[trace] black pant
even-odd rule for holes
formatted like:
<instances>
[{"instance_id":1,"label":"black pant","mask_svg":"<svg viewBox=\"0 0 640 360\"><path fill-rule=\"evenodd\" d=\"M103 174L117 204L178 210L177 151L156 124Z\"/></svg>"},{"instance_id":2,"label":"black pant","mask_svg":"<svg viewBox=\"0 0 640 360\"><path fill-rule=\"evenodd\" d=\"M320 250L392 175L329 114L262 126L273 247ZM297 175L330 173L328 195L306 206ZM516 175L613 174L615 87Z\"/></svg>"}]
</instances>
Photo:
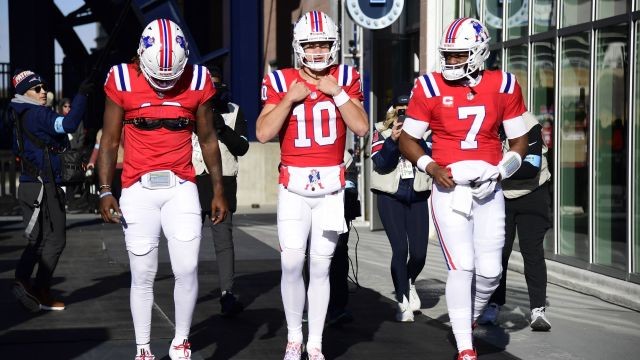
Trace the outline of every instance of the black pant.
<instances>
[{"instance_id":1,"label":"black pant","mask_svg":"<svg viewBox=\"0 0 640 360\"><path fill-rule=\"evenodd\" d=\"M550 200L548 184L544 184L525 196L513 199L505 199L506 224L505 231L505 244L503 249L502 264L503 270L500 284L489 301L504 306L506 295L506 283L508 263L517 229L520 249L524 262L524 272L527 285L531 309L544 306L546 302L546 295L547 275L543 244L545 235L550 226L549 213Z\"/></svg>"},{"instance_id":2,"label":"black pant","mask_svg":"<svg viewBox=\"0 0 640 360\"><path fill-rule=\"evenodd\" d=\"M15 276L17 280L29 281L37 263L38 267L34 285L40 288L48 289L51 285L51 280L61 254L66 244L66 215L64 207L65 194L61 188L52 184L46 184L41 208L35 225L29 236L25 235L27 244L16 267ZM41 183L21 183L18 190L18 197L23 214L23 224L27 227L35 209L34 203L37 199L41 188Z\"/></svg>"},{"instance_id":3,"label":"black pant","mask_svg":"<svg viewBox=\"0 0 640 360\"><path fill-rule=\"evenodd\" d=\"M377 200L378 210L384 228L392 248L391 273L397 300L402 302L403 296L409 297L409 280L413 284L424 267L426 259L429 227L428 212L428 201L424 200L408 204L404 203L385 193L378 193Z\"/></svg>"},{"instance_id":4,"label":"black pant","mask_svg":"<svg viewBox=\"0 0 640 360\"><path fill-rule=\"evenodd\" d=\"M330 298L328 308L329 313L336 311L340 311L346 308L348 301L348 282L349 268L348 243L350 231L345 232L347 233L340 234L338 240L330 266ZM348 223L349 231L350 229L350 223Z\"/></svg>"}]
</instances>

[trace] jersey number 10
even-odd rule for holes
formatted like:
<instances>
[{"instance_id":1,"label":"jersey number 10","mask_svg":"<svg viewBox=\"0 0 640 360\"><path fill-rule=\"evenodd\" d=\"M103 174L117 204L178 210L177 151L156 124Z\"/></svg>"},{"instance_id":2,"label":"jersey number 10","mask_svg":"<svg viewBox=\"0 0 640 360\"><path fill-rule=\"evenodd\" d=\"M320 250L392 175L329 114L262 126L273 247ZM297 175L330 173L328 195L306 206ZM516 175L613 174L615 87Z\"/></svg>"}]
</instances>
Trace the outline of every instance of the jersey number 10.
<instances>
[{"instance_id":1,"label":"jersey number 10","mask_svg":"<svg viewBox=\"0 0 640 360\"><path fill-rule=\"evenodd\" d=\"M313 136L314 140L318 145L323 146L335 143L337 136L336 113L336 106L330 101L322 101L315 104L312 108L313 130ZM294 107L292 114L296 117L298 134L294 142L295 147L311 147L311 139L307 137L307 125L305 104L302 103ZM328 127L329 131L326 137L323 133L322 124L323 112L326 112L326 117L328 117Z\"/></svg>"}]
</instances>

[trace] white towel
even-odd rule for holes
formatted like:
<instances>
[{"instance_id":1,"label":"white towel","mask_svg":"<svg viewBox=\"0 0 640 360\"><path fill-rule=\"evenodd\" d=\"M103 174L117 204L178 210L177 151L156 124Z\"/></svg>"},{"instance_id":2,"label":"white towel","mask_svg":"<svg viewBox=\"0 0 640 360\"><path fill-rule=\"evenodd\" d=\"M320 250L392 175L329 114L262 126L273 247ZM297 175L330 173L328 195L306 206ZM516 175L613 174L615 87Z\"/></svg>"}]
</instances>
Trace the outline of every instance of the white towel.
<instances>
[{"instance_id":1,"label":"white towel","mask_svg":"<svg viewBox=\"0 0 640 360\"><path fill-rule=\"evenodd\" d=\"M453 190L452 197L450 205L453 210L463 215L469 217L472 213L471 209L473 200L471 187L468 185L456 185Z\"/></svg>"},{"instance_id":2,"label":"white towel","mask_svg":"<svg viewBox=\"0 0 640 360\"><path fill-rule=\"evenodd\" d=\"M322 229L326 231L336 231L338 234L347 233L347 225L344 216L344 191L337 191L337 192L325 195L322 206L323 206L323 220Z\"/></svg>"}]
</instances>

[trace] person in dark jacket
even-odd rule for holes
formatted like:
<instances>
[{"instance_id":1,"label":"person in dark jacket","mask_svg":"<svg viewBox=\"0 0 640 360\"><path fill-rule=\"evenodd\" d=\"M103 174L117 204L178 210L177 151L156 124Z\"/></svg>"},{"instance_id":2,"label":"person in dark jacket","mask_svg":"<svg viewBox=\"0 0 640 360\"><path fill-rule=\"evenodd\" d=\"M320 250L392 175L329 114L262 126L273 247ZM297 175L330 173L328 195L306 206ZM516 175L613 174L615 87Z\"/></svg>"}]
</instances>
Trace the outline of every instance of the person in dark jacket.
<instances>
[{"instance_id":1,"label":"person in dark jacket","mask_svg":"<svg viewBox=\"0 0 640 360\"><path fill-rule=\"evenodd\" d=\"M230 94L227 85L223 83L220 69L215 66L209 66L211 79L216 89L216 93L213 98L215 126L217 131L222 163L223 182L225 191L225 197L229 205L230 212L223 222L211 226L216 256L221 293L220 303L222 316L231 317L242 311L244 306L236 297L233 292L233 288L235 273L235 259L232 229L232 218L237 206L237 187L238 157L245 155L250 147L247 138L247 122L240 108L237 104L230 102ZM193 161L197 176L197 184L202 211L203 223L207 215L211 217L211 180L201 155L197 137L192 137L194 148Z\"/></svg>"},{"instance_id":2,"label":"person in dark jacket","mask_svg":"<svg viewBox=\"0 0 640 360\"><path fill-rule=\"evenodd\" d=\"M65 193L61 187L62 177L60 154L70 148L68 134L76 131L80 123L87 104L87 97L93 86L88 80L81 84L77 95L72 102L72 109L65 117L45 106L47 89L46 84L38 74L28 70L18 70L12 80L16 93L10 105L15 117L15 134L14 149L20 158L22 167L18 197L23 214L27 244L16 267L15 278L12 288L13 293L21 304L30 311L47 310L65 310L65 304L51 295L51 279L66 242L66 218L64 206ZM38 269L33 285L30 280L37 264Z\"/></svg>"},{"instance_id":3,"label":"person in dark jacket","mask_svg":"<svg viewBox=\"0 0 640 360\"><path fill-rule=\"evenodd\" d=\"M517 231L520 251L524 261L524 273L528 290L531 313L531 320L530 327L535 331L550 331L551 325L545 314L547 277L546 266L544 255L544 237L551 225L549 217L550 200L549 183L551 175L546 157L547 147L542 136L542 127L534 115L526 111L523 116L528 129L528 148L520 169L509 178L502 181L503 192L505 197L505 242L502 255L502 275L499 286L492 295L482 315L478 320L479 325L490 324L497 325L500 307L506 303L506 285L508 264ZM505 140L503 144L504 152L508 151L508 144Z\"/></svg>"},{"instance_id":4,"label":"person in dark jacket","mask_svg":"<svg viewBox=\"0 0 640 360\"><path fill-rule=\"evenodd\" d=\"M414 320L413 312L421 309L420 299L415 289L415 281L425 265L428 239L428 199L431 187L431 178L425 173L420 171L401 155L397 142L400 135L405 111L409 100L409 96L400 96L387 113L385 121L376 123L372 139L371 157L373 164L371 183L371 190L377 194L377 205L380 217L392 248L391 273L396 295L397 305L396 321L409 322ZM424 150L430 155L430 149L426 140L422 139L420 143Z\"/></svg>"}]
</instances>

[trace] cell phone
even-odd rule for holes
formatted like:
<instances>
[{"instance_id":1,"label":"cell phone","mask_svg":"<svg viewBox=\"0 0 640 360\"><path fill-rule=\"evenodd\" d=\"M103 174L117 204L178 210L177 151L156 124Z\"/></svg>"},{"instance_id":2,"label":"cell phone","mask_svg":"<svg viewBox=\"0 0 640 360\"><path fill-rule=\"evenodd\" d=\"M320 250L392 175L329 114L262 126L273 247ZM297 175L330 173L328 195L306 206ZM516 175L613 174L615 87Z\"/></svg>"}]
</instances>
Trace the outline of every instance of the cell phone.
<instances>
[{"instance_id":1,"label":"cell phone","mask_svg":"<svg viewBox=\"0 0 640 360\"><path fill-rule=\"evenodd\" d=\"M403 116L405 116L406 112L406 109L398 109L397 113L398 115L398 117Z\"/></svg>"}]
</instances>

